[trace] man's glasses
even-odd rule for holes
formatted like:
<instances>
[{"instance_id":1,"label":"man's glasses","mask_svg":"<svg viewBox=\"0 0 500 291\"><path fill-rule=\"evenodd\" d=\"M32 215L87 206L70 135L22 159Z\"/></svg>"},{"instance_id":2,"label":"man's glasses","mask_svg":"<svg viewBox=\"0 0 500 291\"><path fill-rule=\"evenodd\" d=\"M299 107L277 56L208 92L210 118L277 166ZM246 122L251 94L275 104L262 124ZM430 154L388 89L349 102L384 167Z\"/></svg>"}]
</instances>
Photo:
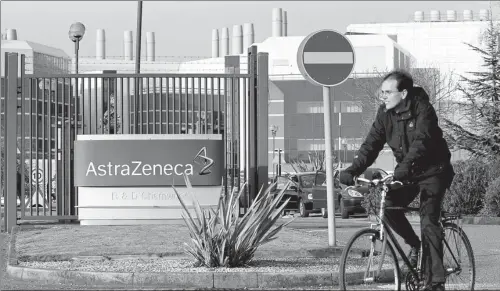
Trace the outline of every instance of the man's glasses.
<instances>
[{"instance_id":1,"label":"man's glasses","mask_svg":"<svg viewBox=\"0 0 500 291\"><path fill-rule=\"evenodd\" d=\"M401 91L380 91L380 95L385 96L391 95L395 93L399 93Z\"/></svg>"}]
</instances>

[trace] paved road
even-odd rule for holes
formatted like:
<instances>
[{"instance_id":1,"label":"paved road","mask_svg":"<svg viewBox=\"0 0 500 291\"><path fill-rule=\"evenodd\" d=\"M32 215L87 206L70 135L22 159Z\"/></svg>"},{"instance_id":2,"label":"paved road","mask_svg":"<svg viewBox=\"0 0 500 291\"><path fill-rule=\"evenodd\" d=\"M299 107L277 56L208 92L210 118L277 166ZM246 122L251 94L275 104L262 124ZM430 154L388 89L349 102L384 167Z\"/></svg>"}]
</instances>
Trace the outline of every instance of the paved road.
<instances>
[{"instance_id":1,"label":"paved road","mask_svg":"<svg viewBox=\"0 0 500 291\"><path fill-rule=\"evenodd\" d=\"M470 240L475 253L477 274L476 279L476 289L500 289L500 282L497 277L500 272L500 246L498 242L500 241L500 226L463 225L464 229ZM3 232L0 236L0 243L1 247L0 254L0 290L13 289L22 289L26 290L33 289L46 289L59 290L63 289L82 290L91 290L79 286L57 285L42 285L38 282L30 282L9 279L5 276L7 236ZM370 225L366 217L351 218L346 220L336 217L338 238L349 238L356 231L363 227ZM301 229L311 232L328 232L327 220L318 216L313 216L306 218L296 218L293 222L289 224L289 227ZM419 228L418 223L414 223L417 233L419 233ZM329 290L326 287L315 290ZM114 287L108 289L123 289ZM340 241L340 245L346 242ZM313 290L311 289L300 289L303 290Z\"/></svg>"}]
</instances>

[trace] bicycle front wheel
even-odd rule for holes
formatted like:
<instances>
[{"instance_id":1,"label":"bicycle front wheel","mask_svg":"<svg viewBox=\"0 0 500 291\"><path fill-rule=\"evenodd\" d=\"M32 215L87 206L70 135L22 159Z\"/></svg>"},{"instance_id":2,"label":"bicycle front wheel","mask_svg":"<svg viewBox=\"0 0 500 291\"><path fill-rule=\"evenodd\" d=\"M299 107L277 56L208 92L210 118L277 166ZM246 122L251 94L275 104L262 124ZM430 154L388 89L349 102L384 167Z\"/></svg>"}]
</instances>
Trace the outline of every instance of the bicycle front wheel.
<instances>
[{"instance_id":1,"label":"bicycle front wheel","mask_svg":"<svg viewBox=\"0 0 500 291\"><path fill-rule=\"evenodd\" d=\"M445 290L474 290L475 280L475 264L473 252L470 242L463 230L459 226L454 223L444 223L443 228L445 236L444 238L443 255L443 262L446 272L446 277Z\"/></svg>"},{"instance_id":2,"label":"bicycle front wheel","mask_svg":"<svg viewBox=\"0 0 500 291\"><path fill-rule=\"evenodd\" d=\"M400 290L400 272L397 258L393 248L387 241L380 241L379 232L373 229L362 229L353 235L343 251L340 262L339 273L340 290L374 290L378 289L389 290Z\"/></svg>"}]
</instances>

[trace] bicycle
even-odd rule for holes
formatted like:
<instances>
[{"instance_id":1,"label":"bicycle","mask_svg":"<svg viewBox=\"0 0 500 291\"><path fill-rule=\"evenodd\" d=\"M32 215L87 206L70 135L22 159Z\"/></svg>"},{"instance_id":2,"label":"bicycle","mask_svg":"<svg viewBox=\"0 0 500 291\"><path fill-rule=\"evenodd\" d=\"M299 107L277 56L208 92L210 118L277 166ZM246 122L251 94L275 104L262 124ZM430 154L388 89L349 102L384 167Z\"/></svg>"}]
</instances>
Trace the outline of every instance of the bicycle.
<instances>
[{"instance_id":1,"label":"bicycle","mask_svg":"<svg viewBox=\"0 0 500 291\"><path fill-rule=\"evenodd\" d=\"M392 180L393 176L389 175L383 178L371 180L360 178L355 179L355 184L359 181L367 183L369 187L381 193L380 206L377 206L378 214L376 223L372 223L369 228L361 229L351 237L343 251L340 262L340 270L339 281L341 290L356 289L368 290L383 289L401 290L401 283L404 278L406 290L411 291L423 290L425 281L422 265L422 248L421 246L416 269L412 266L390 227L383 218L385 209L397 209L405 211L420 211L416 207L391 207L385 206L387 192L395 185L404 185L400 182ZM443 248L444 252L443 261L446 272L445 290L474 290L475 278L475 263L472 248L468 238L459 224L461 215L449 213L441 211L440 223L445 234L443 241ZM447 238L446 231L456 235L464 245L468 258L466 262L461 259L461 253L452 251L450 245L451 238ZM450 284L450 279L464 272L463 264L467 262L470 264L469 280L463 285ZM370 244L368 248L354 248L354 243L364 241L362 236L367 236ZM396 248L404 264L401 267L394 248ZM451 257L451 262L445 261L448 253ZM356 189L357 186L348 186L346 189ZM351 251L355 254L353 258L348 257ZM380 249L377 248L376 243L380 243ZM389 260L384 262L386 255ZM361 262L367 261L366 266ZM372 265L375 269L370 272ZM407 270L401 270L406 266ZM353 264L353 266L346 265Z\"/></svg>"}]
</instances>

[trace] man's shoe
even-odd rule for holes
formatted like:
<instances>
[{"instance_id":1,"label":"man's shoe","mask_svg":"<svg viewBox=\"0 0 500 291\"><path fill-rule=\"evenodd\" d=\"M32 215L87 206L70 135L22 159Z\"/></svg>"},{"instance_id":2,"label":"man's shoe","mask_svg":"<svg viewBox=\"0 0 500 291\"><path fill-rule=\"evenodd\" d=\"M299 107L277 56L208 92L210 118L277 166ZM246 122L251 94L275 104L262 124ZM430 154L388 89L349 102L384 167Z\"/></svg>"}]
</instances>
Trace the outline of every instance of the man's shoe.
<instances>
[{"instance_id":1,"label":"man's shoe","mask_svg":"<svg viewBox=\"0 0 500 291\"><path fill-rule=\"evenodd\" d=\"M409 258L410 263L413 268L416 268L418 263L419 248L417 247L412 247L408 256Z\"/></svg>"}]
</instances>

